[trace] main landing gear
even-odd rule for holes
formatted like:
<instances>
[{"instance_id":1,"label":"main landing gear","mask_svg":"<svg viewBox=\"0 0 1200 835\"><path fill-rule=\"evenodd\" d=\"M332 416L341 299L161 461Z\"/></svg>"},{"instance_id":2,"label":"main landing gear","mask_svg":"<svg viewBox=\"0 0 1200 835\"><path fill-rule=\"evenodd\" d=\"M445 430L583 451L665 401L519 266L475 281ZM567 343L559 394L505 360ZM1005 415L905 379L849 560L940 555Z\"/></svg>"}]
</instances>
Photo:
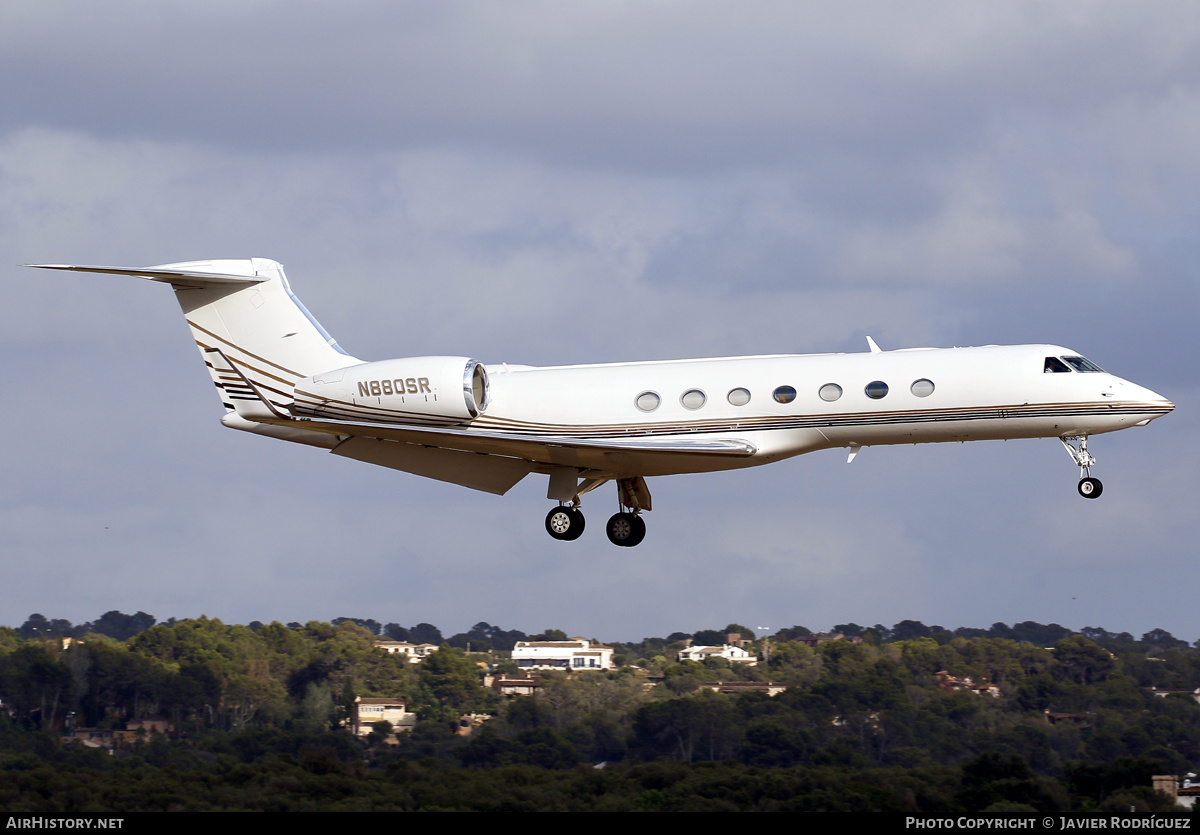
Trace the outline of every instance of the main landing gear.
<instances>
[{"instance_id":1,"label":"main landing gear","mask_svg":"<svg viewBox=\"0 0 1200 835\"><path fill-rule=\"evenodd\" d=\"M620 512L610 518L606 527L606 533L610 541L617 546L632 547L638 545L645 537L647 528L645 522L638 513Z\"/></svg>"},{"instance_id":2,"label":"main landing gear","mask_svg":"<svg viewBox=\"0 0 1200 835\"><path fill-rule=\"evenodd\" d=\"M1080 468L1080 480L1077 487L1079 494L1085 498L1092 499L1098 498L1102 494L1103 486L1100 480L1090 476L1090 467L1096 463L1096 459L1088 452L1086 435L1060 437L1060 440L1071 457Z\"/></svg>"},{"instance_id":3,"label":"main landing gear","mask_svg":"<svg viewBox=\"0 0 1200 835\"><path fill-rule=\"evenodd\" d=\"M585 519L582 513L576 506L561 505L552 509L547 516L545 524L548 532L555 539L566 541L571 541L579 538L583 533L585 526Z\"/></svg>"},{"instance_id":4,"label":"main landing gear","mask_svg":"<svg viewBox=\"0 0 1200 835\"><path fill-rule=\"evenodd\" d=\"M644 479L640 477L617 479L619 505L621 510L609 519L606 526L607 537L613 544L624 547L632 547L641 543L645 537L647 529L641 512L650 510L650 495ZM579 499L577 495L571 504L563 503L551 510L546 517L545 526L550 536L557 540L570 541L579 538L585 527L585 519L579 507Z\"/></svg>"}]
</instances>

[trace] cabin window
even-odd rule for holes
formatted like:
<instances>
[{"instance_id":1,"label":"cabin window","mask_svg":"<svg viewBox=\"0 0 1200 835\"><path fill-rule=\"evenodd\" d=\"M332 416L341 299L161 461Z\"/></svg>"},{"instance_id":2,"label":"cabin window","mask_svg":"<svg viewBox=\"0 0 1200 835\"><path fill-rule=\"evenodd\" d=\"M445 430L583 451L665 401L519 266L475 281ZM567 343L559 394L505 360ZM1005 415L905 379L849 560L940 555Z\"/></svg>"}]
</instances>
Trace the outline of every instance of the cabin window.
<instances>
[{"instance_id":1,"label":"cabin window","mask_svg":"<svg viewBox=\"0 0 1200 835\"><path fill-rule=\"evenodd\" d=\"M730 404L736 406L743 406L749 403L751 399L751 394L747 388L734 388L727 394L727 399Z\"/></svg>"},{"instance_id":2,"label":"cabin window","mask_svg":"<svg viewBox=\"0 0 1200 835\"><path fill-rule=\"evenodd\" d=\"M638 395L635 402L637 408L644 412L651 412L657 409L661 403L661 399L658 394L652 391L647 391Z\"/></svg>"},{"instance_id":3,"label":"cabin window","mask_svg":"<svg viewBox=\"0 0 1200 835\"><path fill-rule=\"evenodd\" d=\"M1046 357L1044 365L1044 373L1070 373L1070 368L1056 357Z\"/></svg>"},{"instance_id":4,"label":"cabin window","mask_svg":"<svg viewBox=\"0 0 1200 835\"><path fill-rule=\"evenodd\" d=\"M910 388L911 393L917 397L926 397L933 393L935 387L931 380L922 378L913 382Z\"/></svg>"},{"instance_id":5,"label":"cabin window","mask_svg":"<svg viewBox=\"0 0 1200 835\"><path fill-rule=\"evenodd\" d=\"M701 391L697 389L693 389L684 393L680 400L681 404L687 409L692 410L697 410L704 406L706 402L706 395Z\"/></svg>"},{"instance_id":6,"label":"cabin window","mask_svg":"<svg viewBox=\"0 0 1200 835\"><path fill-rule=\"evenodd\" d=\"M1078 372L1093 373L1103 373L1102 369L1082 356L1065 356L1061 359Z\"/></svg>"},{"instance_id":7,"label":"cabin window","mask_svg":"<svg viewBox=\"0 0 1200 835\"><path fill-rule=\"evenodd\" d=\"M874 399L881 399L886 396L889 390L887 384L881 381L874 381L865 386L865 392L868 397Z\"/></svg>"},{"instance_id":8,"label":"cabin window","mask_svg":"<svg viewBox=\"0 0 1200 835\"><path fill-rule=\"evenodd\" d=\"M825 401L830 402L838 400L844 392L839 384L829 383L824 385L820 388L818 393L820 398Z\"/></svg>"},{"instance_id":9,"label":"cabin window","mask_svg":"<svg viewBox=\"0 0 1200 835\"><path fill-rule=\"evenodd\" d=\"M785 385L775 389L773 393L773 397L778 403L785 404L790 403L794 401L797 393L795 388L791 386Z\"/></svg>"}]
</instances>

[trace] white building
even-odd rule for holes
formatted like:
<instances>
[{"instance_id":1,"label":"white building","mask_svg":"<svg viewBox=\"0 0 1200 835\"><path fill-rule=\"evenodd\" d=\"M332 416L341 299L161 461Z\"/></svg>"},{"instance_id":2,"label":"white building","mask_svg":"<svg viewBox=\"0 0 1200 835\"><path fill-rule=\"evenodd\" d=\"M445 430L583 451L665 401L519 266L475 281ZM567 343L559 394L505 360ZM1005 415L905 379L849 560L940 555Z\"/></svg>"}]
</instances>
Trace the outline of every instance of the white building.
<instances>
[{"instance_id":1,"label":"white building","mask_svg":"<svg viewBox=\"0 0 1200 835\"><path fill-rule=\"evenodd\" d=\"M678 655L678 661L691 660L701 662L710 658L724 658L733 663L741 663L751 665L757 664L757 657L739 646L723 645L721 646L698 646L690 647L680 651Z\"/></svg>"},{"instance_id":2,"label":"white building","mask_svg":"<svg viewBox=\"0 0 1200 835\"><path fill-rule=\"evenodd\" d=\"M397 641L375 641L376 648L382 649L390 654L403 654L409 662L415 664L422 660L430 653L438 649L435 645L427 643L416 645L410 643Z\"/></svg>"},{"instance_id":3,"label":"white building","mask_svg":"<svg viewBox=\"0 0 1200 835\"><path fill-rule=\"evenodd\" d=\"M585 639L573 639L565 641L542 641L516 642L511 657L520 669L597 670L612 669L612 648L600 645L593 645Z\"/></svg>"}]
</instances>

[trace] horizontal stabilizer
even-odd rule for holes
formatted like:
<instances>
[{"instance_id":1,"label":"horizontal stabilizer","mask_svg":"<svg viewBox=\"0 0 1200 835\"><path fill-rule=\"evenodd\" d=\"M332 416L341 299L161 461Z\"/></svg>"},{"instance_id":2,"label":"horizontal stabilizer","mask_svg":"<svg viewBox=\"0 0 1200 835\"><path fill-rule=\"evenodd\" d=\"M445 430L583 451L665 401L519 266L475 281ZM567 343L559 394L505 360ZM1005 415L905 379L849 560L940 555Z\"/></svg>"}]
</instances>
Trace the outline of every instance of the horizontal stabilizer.
<instances>
[{"instance_id":1,"label":"horizontal stabilizer","mask_svg":"<svg viewBox=\"0 0 1200 835\"><path fill-rule=\"evenodd\" d=\"M219 271L223 265L251 265L250 260L219 262L191 262L136 268L101 266L46 264L32 264L24 266L36 268L96 273L128 275L171 284L174 288L200 288L257 284L266 281L268 277Z\"/></svg>"}]
</instances>

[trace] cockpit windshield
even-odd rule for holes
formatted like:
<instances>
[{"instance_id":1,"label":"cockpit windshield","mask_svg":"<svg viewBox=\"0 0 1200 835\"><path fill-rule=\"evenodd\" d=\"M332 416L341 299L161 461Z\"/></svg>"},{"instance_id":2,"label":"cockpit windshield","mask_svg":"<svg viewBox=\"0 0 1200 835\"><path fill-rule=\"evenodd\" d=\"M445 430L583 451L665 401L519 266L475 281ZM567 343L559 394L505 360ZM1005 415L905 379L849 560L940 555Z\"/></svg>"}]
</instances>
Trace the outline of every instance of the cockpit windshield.
<instances>
[{"instance_id":1,"label":"cockpit windshield","mask_svg":"<svg viewBox=\"0 0 1200 835\"><path fill-rule=\"evenodd\" d=\"M1104 373L1102 369L1084 357L1078 356L1063 356L1062 360L1079 372Z\"/></svg>"},{"instance_id":2,"label":"cockpit windshield","mask_svg":"<svg viewBox=\"0 0 1200 835\"><path fill-rule=\"evenodd\" d=\"M1092 373L1096 372L1103 373L1102 369L1084 357L1078 356L1064 356L1060 358L1051 356L1044 359L1044 373L1070 373L1072 369L1079 372Z\"/></svg>"}]
</instances>

